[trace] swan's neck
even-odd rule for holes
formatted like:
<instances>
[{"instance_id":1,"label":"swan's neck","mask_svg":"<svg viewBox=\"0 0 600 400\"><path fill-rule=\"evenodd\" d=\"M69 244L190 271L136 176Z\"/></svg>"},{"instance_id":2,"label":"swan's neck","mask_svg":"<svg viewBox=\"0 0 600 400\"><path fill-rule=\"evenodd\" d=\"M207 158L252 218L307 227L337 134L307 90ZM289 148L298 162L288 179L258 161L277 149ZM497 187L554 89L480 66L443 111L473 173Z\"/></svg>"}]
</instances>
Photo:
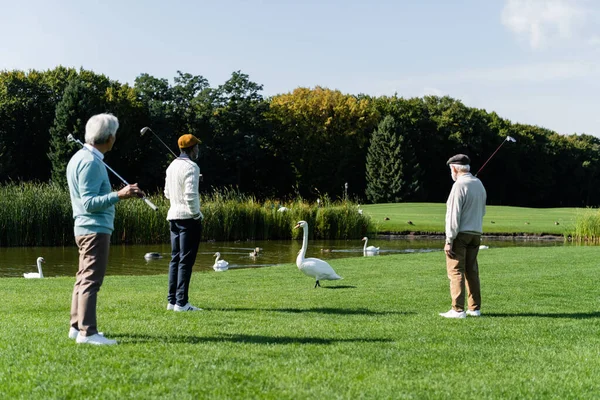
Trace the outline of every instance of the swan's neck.
<instances>
[{"instance_id":1,"label":"swan's neck","mask_svg":"<svg viewBox=\"0 0 600 400\"><path fill-rule=\"evenodd\" d=\"M40 261L37 261L37 264L38 272L41 278L42 276L43 278L42 266Z\"/></svg>"},{"instance_id":2,"label":"swan's neck","mask_svg":"<svg viewBox=\"0 0 600 400\"><path fill-rule=\"evenodd\" d=\"M307 249L308 241L308 230L306 225L304 226L303 227L303 240L302 247L299 254L298 253L297 262L298 267L303 261L304 260Z\"/></svg>"},{"instance_id":3,"label":"swan's neck","mask_svg":"<svg viewBox=\"0 0 600 400\"><path fill-rule=\"evenodd\" d=\"M363 251L366 251L368 239L365 239L364 248L363 246Z\"/></svg>"},{"instance_id":4,"label":"swan's neck","mask_svg":"<svg viewBox=\"0 0 600 400\"><path fill-rule=\"evenodd\" d=\"M216 257L215 264L218 263L220 256L221 255L217 255Z\"/></svg>"}]
</instances>

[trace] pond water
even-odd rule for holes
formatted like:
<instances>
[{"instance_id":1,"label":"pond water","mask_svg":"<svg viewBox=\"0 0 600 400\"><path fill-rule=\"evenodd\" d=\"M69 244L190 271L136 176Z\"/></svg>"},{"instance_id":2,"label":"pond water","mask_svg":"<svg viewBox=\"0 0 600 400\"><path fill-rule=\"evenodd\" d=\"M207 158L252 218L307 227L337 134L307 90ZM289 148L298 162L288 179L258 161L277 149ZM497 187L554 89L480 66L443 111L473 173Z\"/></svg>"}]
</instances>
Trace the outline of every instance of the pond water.
<instances>
[{"instance_id":1,"label":"pond water","mask_svg":"<svg viewBox=\"0 0 600 400\"><path fill-rule=\"evenodd\" d=\"M247 268L270 267L286 264L294 263L303 242L295 241L206 242L201 242L194 271L211 271L215 260L214 253L221 252L221 258L229 262L229 268ZM78 256L77 247L65 247L0 248L0 277L22 277L25 272L37 272L36 259L40 256L44 257L43 272L45 277L66 276L74 276L78 267ZM161 245L129 245L125 246L111 245L107 275L147 275L167 273L170 255L170 244ZM442 237L415 238L381 236L370 239L368 244L381 248L376 257L384 257L391 254L406 254L420 252L442 251L444 243ZM316 257L326 260L363 256L363 243L359 240L339 240L333 241L311 240L308 246L307 257ZM481 243L491 248L521 246L562 246L566 243L560 238L548 238L541 240L530 240L507 238L484 237ZM143 256L149 252L158 252L163 258L147 260ZM251 257L250 252L256 247L261 248L258 257Z\"/></svg>"}]
</instances>

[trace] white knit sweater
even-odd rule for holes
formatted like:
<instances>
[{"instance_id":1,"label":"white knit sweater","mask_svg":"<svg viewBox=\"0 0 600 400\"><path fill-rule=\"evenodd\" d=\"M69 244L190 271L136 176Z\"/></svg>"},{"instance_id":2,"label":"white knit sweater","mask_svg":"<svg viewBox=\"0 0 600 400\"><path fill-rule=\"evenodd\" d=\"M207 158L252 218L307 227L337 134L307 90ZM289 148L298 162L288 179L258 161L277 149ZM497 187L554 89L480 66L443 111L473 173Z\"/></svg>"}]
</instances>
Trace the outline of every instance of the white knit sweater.
<instances>
[{"instance_id":1,"label":"white knit sweater","mask_svg":"<svg viewBox=\"0 0 600 400\"><path fill-rule=\"evenodd\" d=\"M167 167L164 193L166 198L170 200L170 207L167 216L167 220L194 219L203 218L200 208L199 185L199 177L200 171L199 166L183 155L175 160Z\"/></svg>"}]
</instances>

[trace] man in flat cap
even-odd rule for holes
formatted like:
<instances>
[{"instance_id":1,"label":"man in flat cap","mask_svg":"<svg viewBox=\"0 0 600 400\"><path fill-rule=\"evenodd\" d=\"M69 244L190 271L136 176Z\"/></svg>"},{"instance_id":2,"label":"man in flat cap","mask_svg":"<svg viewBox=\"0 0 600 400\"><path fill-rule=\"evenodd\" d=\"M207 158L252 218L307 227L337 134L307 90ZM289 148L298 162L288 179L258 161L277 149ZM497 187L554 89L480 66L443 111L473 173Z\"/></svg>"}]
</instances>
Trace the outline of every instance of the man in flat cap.
<instances>
[{"instance_id":1,"label":"man in flat cap","mask_svg":"<svg viewBox=\"0 0 600 400\"><path fill-rule=\"evenodd\" d=\"M439 315L448 318L464 318L468 315L477 317L481 315L481 302L480 285L477 258L482 233L483 217L485 215L486 191L481 181L470 173L470 158L462 153L450 158L447 162L450 168L452 178L455 182L448 198L445 225L446 240L444 249L446 256L447 275L450 280L450 289L452 301L452 309ZM465 311L465 283L468 290L468 309Z\"/></svg>"},{"instance_id":2,"label":"man in flat cap","mask_svg":"<svg viewBox=\"0 0 600 400\"><path fill-rule=\"evenodd\" d=\"M169 266L169 285L167 310L182 311L197 311L202 310L190 304L188 297L189 286L193 267L195 262L201 236L201 225L203 216L200 210L199 183L200 169L194 161L199 157L199 146L200 140L191 134L186 134L177 139L181 154L167 167L164 193L170 204L167 216L170 226L171 248L171 260Z\"/></svg>"}]
</instances>

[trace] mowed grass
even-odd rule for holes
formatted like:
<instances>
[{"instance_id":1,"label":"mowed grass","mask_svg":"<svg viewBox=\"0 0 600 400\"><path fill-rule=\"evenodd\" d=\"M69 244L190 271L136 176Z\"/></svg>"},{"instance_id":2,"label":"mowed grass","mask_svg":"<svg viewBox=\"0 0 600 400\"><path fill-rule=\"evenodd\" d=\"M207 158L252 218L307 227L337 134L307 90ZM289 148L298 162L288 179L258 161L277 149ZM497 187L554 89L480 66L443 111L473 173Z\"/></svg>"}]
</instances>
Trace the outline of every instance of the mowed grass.
<instances>
[{"instance_id":1,"label":"mowed grass","mask_svg":"<svg viewBox=\"0 0 600 400\"><path fill-rule=\"evenodd\" d=\"M442 252L334 260L330 263L345 280L325 283L323 288L313 289L313 281L290 264L271 268L231 270L224 273L195 273L192 279L191 301L206 310L194 314L165 311L166 276L130 277L108 276L99 297L99 327L108 337L118 339L121 344L111 347L80 346L67 338L72 278L30 280L15 278L0 279L0 398L48 399L53 398L131 398L190 399L203 398L326 399L387 398L452 399L593 399L600 393L600 323L598 277L599 247L566 247L491 249L480 252L484 317L450 321L437 316L451 305Z\"/></svg>"},{"instance_id":2,"label":"mowed grass","mask_svg":"<svg viewBox=\"0 0 600 400\"><path fill-rule=\"evenodd\" d=\"M576 220L582 209L574 208L549 208L545 209L503 206L487 206L483 224L484 234L492 233L497 234L503 233L512 235L517 234L542 234L563 235L573 230L576 224ZM430 233L443 233L445 228L445 220L446 206L442 203L394 203L390 204L361 205L365 215L369 215L378 233L386 232L407 233L411 232ZM408 221L413 222L412 226Z\"/></svg>"}]
</instances>

